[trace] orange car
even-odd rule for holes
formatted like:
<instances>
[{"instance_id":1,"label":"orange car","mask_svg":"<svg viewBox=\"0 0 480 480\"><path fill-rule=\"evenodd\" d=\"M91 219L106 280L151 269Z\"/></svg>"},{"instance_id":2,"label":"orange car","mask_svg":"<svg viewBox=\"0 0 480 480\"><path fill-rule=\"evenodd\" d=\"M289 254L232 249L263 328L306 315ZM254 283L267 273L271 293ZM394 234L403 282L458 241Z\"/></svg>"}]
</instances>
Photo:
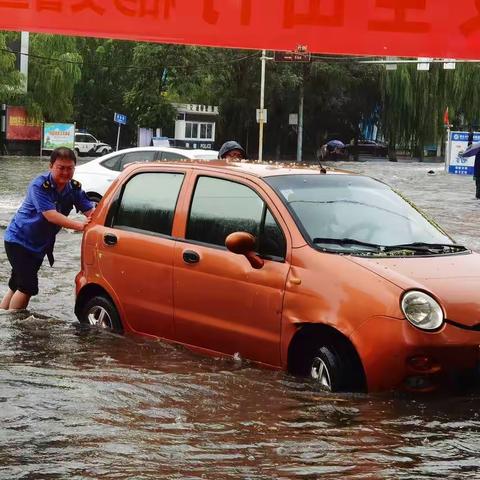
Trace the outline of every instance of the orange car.
<instances>
[{"instance_id":1,"label":"orange car","mask_svg":"<svg viewBox=\"0 0 480 480\"><path fill-rule=\"evenodd\" d=\"M478 380L480 333L480 256L455 243L443 230L387 185L368 177L336 171L321 172L318 168L283 166L256 163L184 162L164 164L136 164L127 168L110 187L83 236L81 269L76 278L76 315L81 322L179 343L206 354L239 355L260 364L309 376L323 389L334 391L378 391L396 389L427 391Z\"/></svg>"}]
</instances>

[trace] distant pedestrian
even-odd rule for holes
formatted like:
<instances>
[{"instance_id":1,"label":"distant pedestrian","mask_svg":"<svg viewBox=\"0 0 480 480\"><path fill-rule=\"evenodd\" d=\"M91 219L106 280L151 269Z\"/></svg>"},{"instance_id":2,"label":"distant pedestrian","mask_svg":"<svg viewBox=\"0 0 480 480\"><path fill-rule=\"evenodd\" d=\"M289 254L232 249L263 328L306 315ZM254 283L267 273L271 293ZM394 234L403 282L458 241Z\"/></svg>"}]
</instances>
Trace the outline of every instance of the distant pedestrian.
<instances>
[{"instance_id":1,"label":"distant pedestrian","mask_svg":"<svg viewBox=\"0 0 480 480\"><path fill-rule=\"evenodd\" d=\"M61 147L53 150L50 159L50 170L36 177L28 186L26 197L8 226L4 235L6 253L12 268L11 276L8 285L8 290L0 304L0 309L10 310L23 309L27 308L30 298L38 293L38 272L45 256L53 266L53 250L56 236L62 227L82 232L89 221L94 208L93 204L89 201L79 182L72 180L76 163L75 153L69 148ZM82 212L88 218L86 223L67 218L73 207Z\"/></svg>"},{"instance_id":2,"label":"distant pedestrian","mask_svg":"<svg viewBox=\"0 0 480 480\"><path fill-rule=\"evenodd\" d=\"M476 154L475 158L474 167L474 172L473 176L476 183L476 199L480 199L480 151Z\"/></svg>"},{"instance_id":3,"label":"distant pedestrian","mask_svg":"<svg viewBox=\"0 0 480 480\"><path fill-rule=\"evenodd\" d=\"M238 142L234 141L226 141L221 147L219 151L218 157L219 159L234 160L241 160L246 158L246 153L244 149Z\"/></svg>"},{"instance_id":4,"label":"distant pedestrian","mask_svg":"<svg viewBox=\"0 0 480 480\"><path fill-rule=\"evenodd\" d=\"M472 127L469 128L468 138L468 142L467 147L469 147L473 142L474 135Z\"/></svg>"}]
</instances>

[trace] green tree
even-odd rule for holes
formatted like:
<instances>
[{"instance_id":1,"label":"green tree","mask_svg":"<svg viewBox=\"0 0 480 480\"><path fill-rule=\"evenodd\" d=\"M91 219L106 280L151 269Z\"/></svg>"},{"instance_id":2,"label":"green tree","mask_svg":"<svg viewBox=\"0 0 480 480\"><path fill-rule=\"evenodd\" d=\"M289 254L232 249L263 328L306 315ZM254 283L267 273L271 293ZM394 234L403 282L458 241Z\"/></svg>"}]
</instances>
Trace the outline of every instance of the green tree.
<instances>
[{"instance_id":1,"label":"green tree","mask_svg":"<svg viewBox=\"0 0 480 480\"><path fill-rule=\"evenodd\" d=\"M8 34L0 32L0 103L16 103L24 99L23 82L22 74L15 68L15 54L10 52L7 46L7 42Z\"/></svg>"},{"instance_id":2,"label":"green tree","mask_svg":"<svg viewBox=\"0 0 480 480\"><path fill-rule=\"evenodd\" d=\"M135 122L131 120L132 113L126 104L124 96L136 75L142 75L143 71L130 68L136 43L117 40L89 38L77 38L77 45L78 50L83 60L82 67L82 79L76 84L74 97L75 109L74 117L78 128L85 129L102 140L114 145L116 142L117 126L113 121L114 112L126 114L129 118L127 125L122 127L121 144L126 146L134 143L136 133Z\"/></svg>"},{"instance_id":3,"label":"green tree","mask_svg":"<svg viewBox=\"0 0 480 480\"><path fill-rule=\"evenodd\" d=\"M53 35L33 34L30 38L30 52L28 89L34 102L40 106L45 120L50 121L73 121L73 97L75 84L81 79L81 63L82 59L77 50L75 38Z\"/></svg>"}]
</instances>

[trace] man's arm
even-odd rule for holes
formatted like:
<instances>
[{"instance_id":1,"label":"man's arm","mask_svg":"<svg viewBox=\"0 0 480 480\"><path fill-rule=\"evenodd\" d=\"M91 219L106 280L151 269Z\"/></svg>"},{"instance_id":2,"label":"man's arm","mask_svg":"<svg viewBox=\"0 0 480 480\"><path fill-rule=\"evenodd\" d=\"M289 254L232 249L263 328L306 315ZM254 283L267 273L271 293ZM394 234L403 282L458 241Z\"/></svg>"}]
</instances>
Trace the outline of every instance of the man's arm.
<instances>
[{"instance_id":1,"label":"man's arm","mask_svg":"<svg viewBox=\"0 0 480 480\"><path fill-rule=\"evenodd\" d=\"M86 223L80 222L70 219L62 214L55 210L50 210L42 212L42 213L47 221L56 225L66 228L72 229L78 231L83 231Z\"/></svg>"}]
</instances>

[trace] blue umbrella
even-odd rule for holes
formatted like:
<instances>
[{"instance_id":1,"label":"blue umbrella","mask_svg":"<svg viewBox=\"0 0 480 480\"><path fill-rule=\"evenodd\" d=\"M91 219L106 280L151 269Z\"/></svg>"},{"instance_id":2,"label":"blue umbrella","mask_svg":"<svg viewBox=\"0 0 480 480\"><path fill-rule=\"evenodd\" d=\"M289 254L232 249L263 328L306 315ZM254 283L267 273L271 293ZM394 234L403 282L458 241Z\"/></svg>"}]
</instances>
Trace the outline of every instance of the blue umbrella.
<instances>
[{"instance_id":1,"label":"blue umbrella","mask_svg":"<svg viewBox=\"0 0 480 480\"><path fill-rule=\"evenodd\" d=\"M327 145L332 147L335 148L344 148L345 146L345 145L342 141L338 140L329 140L331 141L327 142Z\"/></svg>"},{"instance_id":2,"label":"blue umbrella","mask_svg":"<svg viewBox=\"0 0 480 480\"><path fill-rule=\"evenodd\" d=\"M480 153L480 142L478 142L471 145L461 154L459 155L462 157L468 157L475 156L479 151Z\"/></svg>"}]
</instances>

